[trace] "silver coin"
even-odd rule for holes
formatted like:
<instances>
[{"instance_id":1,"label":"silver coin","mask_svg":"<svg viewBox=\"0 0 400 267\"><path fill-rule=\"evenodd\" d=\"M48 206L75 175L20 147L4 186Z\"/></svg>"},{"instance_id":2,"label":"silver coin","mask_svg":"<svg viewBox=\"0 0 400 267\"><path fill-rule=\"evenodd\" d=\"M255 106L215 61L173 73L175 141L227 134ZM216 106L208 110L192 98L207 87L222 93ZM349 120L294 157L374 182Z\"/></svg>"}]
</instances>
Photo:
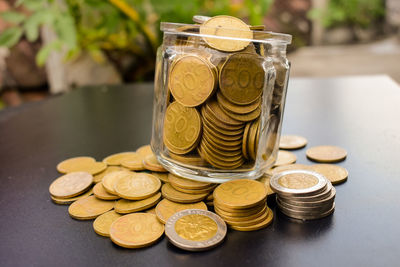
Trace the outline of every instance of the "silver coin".
<instances>
[{"instance_id":1,"label":"silver coin","mask_svg":"<svg viewBox=\"0 0 400 267\"><path fill-rule=\"evenodd\" d=\"M176 246L182 249L190 251L197 251L206 250L212 248L216 246L223 241L225 237L227 232L227 228L226 224L221 217L216 214L209 211L202 210L196 209L189 209L180 211L171 216L167 221L165 225L165 233L170 242ZM181 235L177 233L176 228L176 224L178 220L189 215L201 215L205 216L214 221L217 227L216 233L211 237L204 240L200 240L196 238L198 240L190 240L185 238ZM189 222L190 227L196 232L203 233L207 229L204 225L198 226L194 223ZM191 236L193 237L194 232L191 232ZM196 227L200 227L197 230Z\"/></svg>"},{"instance_id":2,"label":"silver coin","mask_svg":"<svg viewBox=\"0 0 400 267\"><path fill-rule=\"evenodd\" d=\"M306 215L293 213L286 211L288 210L280 209L281 212L287 216L295 219L304 220L311 220L320 219L325 217L328 216L334 212L335 207L335 203L333 203L332 208L326 212L315 215Z\"/></svg>"},{"instance_id":3,"label":"silver coin","mask_svg":"<svg viewBox=\"0 0 400 267\"><path fill-rule=\"evenodd\" d=\"M291 205L287 203L283 202L278 198L277 199L277 203L280 208L286 209L290 211L302 213L322 213L330 209L332 206L334 202L334 200L332 200L329 202L319 206L306 207L302 206L297 206Z\"/></svg>"},{"instance_id":4,"label":"silver coin","mask_svg":"<svg viewBox=\"0 0 400 267\"><path fill-rule=\"evenodd\" d=\"M192 18L192 20L196 23L202 24L211 18L211 17L200 15L194 15Z\"/></svg>"},{"instance_id":5,"label":"silver coin","mask_svg":"<svg viewBox=\"0 0 400 267\"><path fill-rule=\"evenodd\" d=\"M289 171L284 171L274 175L271 177L270 182L271 189L280 195L293 196L308 196L317 194L321 192L325 191L329 180L322 175L316 172L305 170L287 170ZM317 179L317 183L311 187L298 189L294 188L290 188L283 186L278 181L285 176L292 174L298 174L299 176L304 175L309 175L314 177Z\"/></svg>"},{"instance_id":6,"label":"silver coin","mask_svg":"<svg viewBox=\"0 0 400 267\"><path fill-rule=\"evenodd\" d=\"M289 199L291 198L283 198L279 196L279 198L281 201L294 206L311 207L324 205L328 203L330 203L334 201L336 195L336 191L334 187L332 187L329 195L326 197L322 199L319 199L315 201L304 201L300 200L297 198Z\"/></svg>"},{"instance_id":7,"label":"silver coin","mask_svg":"<svg viewBox=\"0 0 400 267\"><path fill-rule=\"evenodd\" d=\"M327 181L327 185L324 191L321 192L314 195L306 196L302 196L298 197L294 196L290 196L280 195L279 197L284 200L286 201L297 202L303 202L301 203L310 202L314 202L321 201L331 196L333 189L335 194L336 192L330 181Z\"/></svg>"}]
</instances>

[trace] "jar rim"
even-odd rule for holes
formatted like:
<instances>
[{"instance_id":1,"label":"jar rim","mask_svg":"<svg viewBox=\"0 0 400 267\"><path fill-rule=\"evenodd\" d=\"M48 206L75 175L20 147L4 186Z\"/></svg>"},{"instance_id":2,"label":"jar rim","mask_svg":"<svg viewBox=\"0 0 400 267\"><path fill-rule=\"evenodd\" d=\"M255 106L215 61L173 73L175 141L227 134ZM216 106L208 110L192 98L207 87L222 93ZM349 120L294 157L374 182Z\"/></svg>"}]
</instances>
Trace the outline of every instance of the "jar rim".
<instances>
[{"instance_id":1,"label":"jar rim","mask_svg":"<svg viewBox=\"0 0 400 267\"><path fill-rule=\"evenodd\" d=\"M276 44L282 44L287 45L291 43L292 39L292 35L288 34L271 32L272 31L266 31L252 30L253 34L253 39L241 38L226 36L207 35L194 32L182 32L182 27L189 27L193 29L200 28L201 24L189 24L166 22L160 22L160 30L166 34L174 34L182 36L196 36L213 38L238 40L245 41L249 41L257 43ZM235 29L235 31L241 32L242 30ZM216 29L218 28L212 27L208 27Z\"/></svg>"}]
</instances>

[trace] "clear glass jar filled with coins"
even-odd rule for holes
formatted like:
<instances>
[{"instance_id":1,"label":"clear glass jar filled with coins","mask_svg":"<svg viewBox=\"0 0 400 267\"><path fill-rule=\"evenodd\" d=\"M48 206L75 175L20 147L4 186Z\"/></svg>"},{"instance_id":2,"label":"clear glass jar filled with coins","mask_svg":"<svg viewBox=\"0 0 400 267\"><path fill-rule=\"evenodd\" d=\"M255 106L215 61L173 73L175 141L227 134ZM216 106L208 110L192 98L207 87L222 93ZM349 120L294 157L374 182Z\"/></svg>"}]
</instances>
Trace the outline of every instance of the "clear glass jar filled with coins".
<instances>
[{"instance_id":1,"label":"clear glass jar filled with coins","mask_svg":"<svg viewBox=\"0 0 400 267\"><path fill-rule=\"evenodd\" d=\"M219 183L234 179L256 179L275 163L277 154L289 73L290 65L286 57L286 47L291 41L291 35L264 31L264 26L251 26L236 18L228 16L218 16L214 17L194 16L195 24L161 23L161 29L164 33L163 42L157 51L153 112L153 124L151 146L161 164L169 171L179 176L196 180Z\"/></svg>"}]
</instances>

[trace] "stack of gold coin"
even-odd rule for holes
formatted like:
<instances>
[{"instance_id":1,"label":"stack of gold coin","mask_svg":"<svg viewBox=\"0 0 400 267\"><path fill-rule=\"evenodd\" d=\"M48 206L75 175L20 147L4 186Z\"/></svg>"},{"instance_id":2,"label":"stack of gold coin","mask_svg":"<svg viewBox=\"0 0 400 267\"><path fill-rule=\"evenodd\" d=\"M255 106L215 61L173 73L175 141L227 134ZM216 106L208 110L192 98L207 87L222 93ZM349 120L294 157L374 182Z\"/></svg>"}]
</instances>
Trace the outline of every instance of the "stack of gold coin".
<instances>
[{"instance_id":1,"label":"stack of gold coin","mask_svg":"<svg viewBox=\"0 0 400 267\"><path fill-rule=\"evenodd\" d=\"M267 190L264 184L260 182L252 180L242 179L244 180L233 180L220 185L214 190L214 211L228 224L230 228L241 231L251 231L260 229L268 226L272 222L273 216L273 212L268 207L266 202L267 194Z\"/></svg>"},{"instance_id":2,"label":"stack of gold coin","mask_svg":"<svg viewBox=\"0 0 400 267\"><path fill-rule=\"evenodd\" d=\"M282 213L292 218L304 220L309 220L322 218L334 213L335 204L334 199L335 199L336 191L329 180L319 173L307 170L290 170L288 171L283 171L271 177L270 184L271 188L277 193L277 204Z\"/></svg>"}]
</instances>

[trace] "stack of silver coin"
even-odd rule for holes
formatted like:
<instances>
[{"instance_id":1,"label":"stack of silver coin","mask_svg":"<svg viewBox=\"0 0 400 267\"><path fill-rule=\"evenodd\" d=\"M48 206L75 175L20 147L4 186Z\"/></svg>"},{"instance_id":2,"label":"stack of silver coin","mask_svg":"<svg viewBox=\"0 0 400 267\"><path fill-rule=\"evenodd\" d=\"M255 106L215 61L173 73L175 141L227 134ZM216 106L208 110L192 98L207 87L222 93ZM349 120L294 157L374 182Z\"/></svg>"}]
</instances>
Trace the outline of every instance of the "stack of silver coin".
<instances>
[{"instance_id":1,"label":"stack of silver coin","mask_svg":"<svg viewBox=\"0 0 400 267\"><path fill-rule=\"evenodd\" d=\"M322 175L316 172L305 170L291 170L279 173L273 176L270 181L270 185L273 191L277 193L276 200L277 200L277 204L282 213L292 218L304 220L311 220L325 217L333 213L335 208L335 202L334 202L336 191L329 180Z\"/></svg>"}]
</instances>

